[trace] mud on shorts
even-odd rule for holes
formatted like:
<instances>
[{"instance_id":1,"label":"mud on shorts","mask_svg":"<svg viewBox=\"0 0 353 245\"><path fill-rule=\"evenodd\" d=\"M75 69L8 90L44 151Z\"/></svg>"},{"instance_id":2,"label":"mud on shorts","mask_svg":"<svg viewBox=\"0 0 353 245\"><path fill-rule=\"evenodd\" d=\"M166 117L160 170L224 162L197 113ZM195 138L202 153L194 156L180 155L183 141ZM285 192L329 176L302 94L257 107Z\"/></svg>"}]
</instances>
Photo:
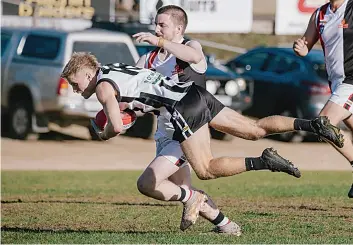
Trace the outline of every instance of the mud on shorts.
<instances>
[{"instance_id":1,"label":"mud on shorts","mask_svg":"<svg viewBox=\"0 0 353 245\"><path fill-rule=\"evenodd\" d=\"M332 94L329 100L330 101L341 106L346 109L350 112L353 113L353 84L344 83L340 83L335 86L332 87Z\"/></svg>"},{"instance_id":2,"label":"mud on shorts","mask_svg":"<svg viewBox=\"0 0 353 245\"><path fill-rule=\"evenodd\" d=\"M156 140L156 156L162 156L169 160L171 163L180 168L187 166L188 163L183 153L179 142L171 139L167 137L161 137Z\"/></svg>"},{"instance_id":3,"label":"mud on shorts","mask_svg":"<svg viewBox=\"0 0 353 245\"><path fill-rule=\"evenodd\" d=\"M175 130L173 135L173 139L178 141L181 143L189 137L200 128L211 121L225 106L220 102L211 94L205 89L197 85L193 84L187 93L175 106L171 112L171 117L170 122L172 123Z\"/></svg>"}]
</instances>

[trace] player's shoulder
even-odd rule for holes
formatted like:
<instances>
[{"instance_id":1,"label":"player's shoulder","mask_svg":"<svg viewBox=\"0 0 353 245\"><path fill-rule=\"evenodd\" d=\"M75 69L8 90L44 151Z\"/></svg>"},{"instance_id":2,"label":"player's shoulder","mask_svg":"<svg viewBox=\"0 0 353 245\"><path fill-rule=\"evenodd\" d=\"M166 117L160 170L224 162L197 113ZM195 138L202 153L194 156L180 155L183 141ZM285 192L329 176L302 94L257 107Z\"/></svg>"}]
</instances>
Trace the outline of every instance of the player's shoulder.
<instances>
[{"instance_id":1,"label":"player's shoulder","mask_svg":"<svg viewBox=\"0 0 353 245\"><path fill-rule=\"evenodd\" d=\"M97 77L97 85L103 81L101 80L111 80L113 81L117 79L117 76L119 76L118 72L121 66L119 63L114 63L110 64L107 64L100 67L99 73Z\"/></svg>"},{"instance_id":2,"label":"player's shoulder","mask_svg":"<svg viewBox=\"0 0 353 245\"><path fill-rule=\"evenodd\" d=\"M112 73L117 72L124 73L132 75L142 69L144 69L143 68L132 65L127 64L123 63L110 63L112 64L103 65L100 69L103 75ZM131 73L133 74L130 74Z\"/></svg>"},{"instance_id":3,"label":"player's shoulder","mask_svg":"<svg viewBox=\"0 0 353 245\"><path fill-rule=\"evenodd\" d=\"M318 8L316 10L314 13L321 11L326 11L330 4L330 2L328 2L322 5Z\"/></svg>"},{"instance_id":4,"label":"player's shoulder","mask_svg":"<svg viewBox=\"0 0 353 245\"><path fill-rule=\"evenodd\" d=\"M116 68L122 68L128 66L124 63L108 63L110 64L106 64L102 66L101 65L101 69L102 71L107 70L112 70Z\"/></svg>"},{"instance_id":5,"label":"player's shoulder","mask_svg":"<svg viewBox=\"0 0 353 245\"><path fill-rule=\"evenodd\" d=\"M106 101L111 97L115 97L118 95L118 91L116 88L115 84L110 80L102 77L98 84L97 82L96 89L96 94L97 98L101 103Z\"/></svg>"},{"instance_id":6,"label":"player's shoulder","mask_svg":"<svg viewBox=\"0 0 353 245\"><path fill-rule=\"evenodd\" d=\"M329 8L330 2L329 2L325 4L324 4L319 7L312 13L310 21L315 22L317 21L321 11L324 15L326 13L328 6Z\"/></svg>"},{"instance_id":7,"label":"player's shoulder","mask_svg":"<svg viewBox=\"0 0 353 245\"><path fill-rule=\"evenodd\" d=\"M199 41L191 39L186 39L188 38L184 39L183 43L188 46L200 46L201 48L201 45Z\"/></svg>"}]
</instances>

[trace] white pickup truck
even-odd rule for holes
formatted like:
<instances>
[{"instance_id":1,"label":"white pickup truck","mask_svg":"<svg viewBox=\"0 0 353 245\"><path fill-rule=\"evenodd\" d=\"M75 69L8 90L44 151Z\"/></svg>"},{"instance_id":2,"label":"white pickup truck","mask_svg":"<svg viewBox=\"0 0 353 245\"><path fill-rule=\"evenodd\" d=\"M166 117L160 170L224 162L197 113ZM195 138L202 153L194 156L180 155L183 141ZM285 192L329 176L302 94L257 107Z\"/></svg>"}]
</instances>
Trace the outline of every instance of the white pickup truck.
<instances>
[{"instance_id":1,"label":"white pickup truck","mask_svg":"<svg viewBox=\"0 0 353 245\"><path fill-rule=\"evenodd\" d=\"M1 100L2 116L5 120L7 133L10 137L18 139L26 139L30 132L39 133L48 131L48 123L53 122L63 127L73 124L88 126L88 118L92 118L102 108L95 95L85 101L80 95L74 94L71 87L60 76L64 66L70 58L73 52L88 51L95 55L102 64L121 62L128 64L135 64L139 56L131 39L127 34L97 29L88 29L80 31L63 31L46 29L1 27Z\"/></svg>"}]
</instances>

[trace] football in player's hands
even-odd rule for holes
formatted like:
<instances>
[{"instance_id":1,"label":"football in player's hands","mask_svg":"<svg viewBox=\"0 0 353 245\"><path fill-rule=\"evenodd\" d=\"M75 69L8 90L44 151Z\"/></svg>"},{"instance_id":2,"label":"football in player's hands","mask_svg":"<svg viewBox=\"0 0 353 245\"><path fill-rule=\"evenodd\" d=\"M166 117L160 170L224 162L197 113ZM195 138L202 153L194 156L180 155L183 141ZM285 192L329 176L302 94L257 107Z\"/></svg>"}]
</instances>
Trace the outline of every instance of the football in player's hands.
<instances>
[{"instance_id":1,"label":"football in player's hands","mask_svg":"<svg viewBox=\"0 0 353 245\"><path fill-rule=\"evenodd\" d=\"M94 121L97 126L100 130L104 130L104 129L108 122L108 120L105 113L103 109L97 113L95 118Z\"/></svg>"},{"instance_id":2,"label":"football in player's hands","mask_svg":"<svg viewBox=\"0 0 353 245\"><path fill-rule=\"evenodd\" d=\"M129 109L125 109L124 111L120 111L120 114L122 119L123 125L123 129L126 130L133 126L136 121L137 117L135 112L134 111ZM106 126L108 122L107 116L105 114L103 109L96 114L95 120L94 118L93 121L94 122L96 127L101 130L103 131Z\"/></svg>"},{"instance_id":3,"label":"football in player's hands","mask_svg":"<svg viewBox=\"0 0 353 245\"><path fill-rule=\"evenodd\" d=\"M91 119L90 120L91 127L89 129L92 136L92 139L96 139L96 138L100 140L106 140L103 135L103 131L108 121L103 109L97 113L95 118ZM94 135L93 137L93 134L97 136L95 137ZM92 131L93 129L93 133Z\"/></svg>"},{"instance_id":4,"label":"football in player's hands","mask_svg":"<svg viewBox=\"0 0 353 245\"><path fill-rule=\"evenodd\" d=\"M125 109L125 110L120 112L123 124L124 131L125 130L126 130L133 126L135 124L137 117L136 113L133 110L129 109Z\"/></svg>"}]
</instances>

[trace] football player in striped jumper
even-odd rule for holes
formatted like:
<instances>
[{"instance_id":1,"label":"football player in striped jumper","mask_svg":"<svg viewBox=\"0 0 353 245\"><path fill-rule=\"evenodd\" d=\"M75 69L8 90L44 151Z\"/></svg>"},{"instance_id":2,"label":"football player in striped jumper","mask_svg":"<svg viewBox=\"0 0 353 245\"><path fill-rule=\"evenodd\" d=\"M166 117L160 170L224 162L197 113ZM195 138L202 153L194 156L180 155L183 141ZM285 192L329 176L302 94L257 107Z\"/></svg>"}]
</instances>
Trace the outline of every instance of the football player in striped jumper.
<instances>
[{"instance_id":1,"label":"football player in striped jumper","mask_svg":"<svg viewBox=\"0 0 353 245\"><path fill-rule=\"evenodd\" d=\"M293 47L296 54L305 57L319 39L322 46L325 57L326 68L328 75L328 79L332 94L328 101L320 113L320 116L327 116L333 125L337 125L343 121L353 134L353 131L353 38L353 0L331 0L319 8L313 13L309 21L307 29L303 37L295 41ZM353 144L349 137L346 135L343 148L335 147L350 163L353 169ZM353 198L353 183L348 193L349 198Z\"/></svg>"},{"instance_id":2,"label":"football player in striped jumper","mask_svg":"<svg viewBox=\"0 0 353 245\"><path fill-rule=\"evenodd\" d=\"M312 120L300 119L281 116L272 116L256 120L248 118L225 106L206 90L190 81L183 84L179 84L169 78L149 69L140 68L120 63L111 64L100 66L95 56L89 53L74 53L62 72L61 77L67 80L75 92L80 94L87 100L94 92L101 104L108 119L108 123L102 132L96 132L102 140L107 140L120 134L123 130L123 126L120 111L126 109L139 110L145 113L153 113L165 118L173 125L172 129L166 133L168 137L179 142L184 156L195 172L199 179L206 180L235 175L245 171L266 169L277 172L284 172L299 178L302 173L289 161L280 156L273 148L266 148L259 157L221 157L215 158L211 152L209 127L234 136L250 140L257 140L271 134L282 133L296 130L294 125L300 124L303 129L307 123L312 126L306 130L335 143L338 147L342 147L342 136L339 129L331 125L326 117L319 117ZM200 208L195 206L196 211L191 213L198 215ZM184 193L180 192L175 198L179 200ZM189 222L193 222L198 217L190 217Z\"/></svg>"}]
</instances>

